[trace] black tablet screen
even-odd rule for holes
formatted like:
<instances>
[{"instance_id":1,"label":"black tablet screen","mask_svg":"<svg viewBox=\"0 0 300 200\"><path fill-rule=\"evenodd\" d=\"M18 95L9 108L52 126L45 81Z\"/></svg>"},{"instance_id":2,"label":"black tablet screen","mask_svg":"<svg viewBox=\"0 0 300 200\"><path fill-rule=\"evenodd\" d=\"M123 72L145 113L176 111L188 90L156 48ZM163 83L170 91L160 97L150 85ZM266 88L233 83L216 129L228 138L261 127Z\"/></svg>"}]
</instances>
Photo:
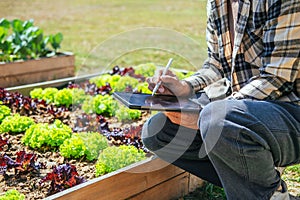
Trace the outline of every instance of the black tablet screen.
<instances>
[{"instance_id":1,"label":"black tablet screen","mask_svg":"<svg viewBox=\"0 0 300 200\"><path fill-rule=\"evenodd\" d=\"M152 96L151 94L137 93L115 92L114 91L113 96L113 97L121 102L128 107L132 109L147 110L173 111L192 111L197 112L202 109L200 105L193 102L186 98L179 98L175 96L167 95L156 95Z\"/></svg>"}]
</instances>

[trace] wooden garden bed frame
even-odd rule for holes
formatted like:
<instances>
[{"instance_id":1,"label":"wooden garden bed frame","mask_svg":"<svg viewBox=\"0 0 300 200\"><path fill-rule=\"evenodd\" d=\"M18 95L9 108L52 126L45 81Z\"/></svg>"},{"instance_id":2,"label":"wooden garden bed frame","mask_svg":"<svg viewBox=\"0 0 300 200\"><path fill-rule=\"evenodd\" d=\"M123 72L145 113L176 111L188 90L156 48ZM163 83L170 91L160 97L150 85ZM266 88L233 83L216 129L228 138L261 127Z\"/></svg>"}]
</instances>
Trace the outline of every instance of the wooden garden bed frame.
<instances>
[{"instance_id":1,"label":"wooden garden bed frame","mask_svg":"<svg viewBox=\"0 0 300 200\"><path fill-rule=\"evenodd\" d=\"M158 158L149 158L148 160L142 161L108 174L91 180L85 183L76 186L46 198L46 200L50 200L54 199L59 200L81 200L85 199L104 200L121 200L125 199L136 200L154 200L152 199L166 200L177 199L189 193L202 185L203 181L197 177L173 165L167 163Z\"/></svg>"},{"instance_id":2,"label":"wooden garden bed frame","mask_svg":"<svg viewBox=\"0 0 300 200\"><path fill-rule=\"evenodd\" d=\"M0 63L0 87L10 87L22 85L47 81L69 77L75 76L75 56L71 53L62 53L56 56L47 58L40 58L35 60L19 61L8 63Z\"/></svg>"},{"instance_id":3,"label":"wooden garden bed frame","mask_svg":"<svg viewBox=\"0 0 300 200\"><path fill-rule=\"evenodd\" d=\"M125 199L136 200L154 200L152 199L166 200L177 199L185 195L199 187L203 184L203 180L175 166L165 162L155 156L131 165L111 173L98 177L76 186L46 198L46 200L58 199L67 200L84 200L88 199L97 200L121 200ZM37 87L45 88L48 87L59 87L75 81L83 81L99 75L101 74L91 74L78 77L73 77L19 86L7 88L7 90L12 92L17 91L25 95L29 95L29 91Z\"/></svg>"}]
</instances>

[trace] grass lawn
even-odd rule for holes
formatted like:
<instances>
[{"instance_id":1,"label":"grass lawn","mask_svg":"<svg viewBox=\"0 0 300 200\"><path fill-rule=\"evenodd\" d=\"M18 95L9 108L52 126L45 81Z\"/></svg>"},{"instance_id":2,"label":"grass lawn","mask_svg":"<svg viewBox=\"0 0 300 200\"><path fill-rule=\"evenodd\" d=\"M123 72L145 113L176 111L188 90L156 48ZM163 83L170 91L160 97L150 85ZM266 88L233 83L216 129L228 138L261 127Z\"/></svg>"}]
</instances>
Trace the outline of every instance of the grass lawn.
<instances>
[{"instance_id":1,"label":"grass lawn","mask_svg":"<svg viewBox=\"0 0 300 200\"><path fill-rule=\"evenodd\" d=\"M226 200L226 197L223 189L213 185L214 184L206 183L201 188L197 188L196 190L189 194L177 200L199 200L197 199L206 200ZM290 166L286 168L282 176L282 179L287 183L289 192L292 195L300 199L300 165L293 165L295 166Z\"/></svg>"},{"instance_id":2,"label":"grass lawn","mask_svg":"<svg viewBox=\"0 0 300 200\"><path fill-rule=\"evenodd\" d=\"M45 35L62 32L64 36L64 40L62 44L62 50L76 53L76 65L78 70L88 72L101 70L101 67L111 66L117 64L123 66L129 66L147 62L156 62L154 63L165 65L170 56L175 57L174 67L192 69L196 68L190 66L189 61L177 52L159 49L149 49L143 46L144 38L137 37L133 30L150 27L158 27L181 33L194 40L197 44L199 48L193 51L198 52L195 58L198 62L200 66L206 56L205 34L206 14L206 0L188 0L184 1L178 0L138 0L112 0L108 1L104 0L55 0L51 1L43 0L0 0L1 11L0 18L4 17L8 19L20 18L24 20L34 19L36 25L43 29ZM140 43L140 48L136 49L130 49L118 55L118 49L132 43L133 40ZM115 40L111 38L128 32L133 31L131 41L125 41ZM113 50L104 48L102 44L108 41L117 45ZM110 53L114 53L114 56L105 56ZM167 41L163 38L157 41ZM158 33L155 37L161 37ZM116 53L112 52L116 49ZM183 47L176 47L176 49Z\"/></svg>"},{"instance_id":3,"label":"grass lawn","mask_svg":"<svg viewBox=\"0 0 300 200\"><path fill-rule=\"evenodd\" d=\"M206 57L205 30L206 22L206 0L108 0L1 0L0 5L1 11L0 16L9 19L19 18L23 20L34 19L36 25L43 29L45 35L52 34L59 32L63 33L64 39L62 46L62 51L72 51L76 56L76 65L78 73L88 73L97 72L118 65L126 67L148 62L153 62L160 65L165 65L169 57L175 57L173 67L190 70L195 70L199 67ZM298 165L287 169L284 178L288 183L293 193L300 196L300 179L300 167ZM148 27L159 27L156 29L152 29ZM210 186L208 191L212 191Z\"/></svg>"}]
</instances>

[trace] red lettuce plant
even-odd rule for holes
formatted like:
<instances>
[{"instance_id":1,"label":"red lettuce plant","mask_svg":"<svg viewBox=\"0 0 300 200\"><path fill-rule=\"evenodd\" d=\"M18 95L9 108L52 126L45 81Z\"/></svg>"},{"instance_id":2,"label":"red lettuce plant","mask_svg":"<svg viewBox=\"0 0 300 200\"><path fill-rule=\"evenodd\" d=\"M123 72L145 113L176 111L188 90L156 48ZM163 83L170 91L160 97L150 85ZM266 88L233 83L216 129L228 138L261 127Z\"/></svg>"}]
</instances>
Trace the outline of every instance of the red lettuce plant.
<instances>
[{"instance_id":1,"label":"red lettuce plant","mask_svg":"<svg viewBox=\"0 0 300 200\"><path fill-rule=\"evenodd\" d=\"M41 166L40 164L36 164L37 156L36 154L31 153L27 153L24 151L20 151L16 153L17 155L16 161L17 165L15 168L16 174L19 170L20 173L25 174L32 172L39 172L39 170Z\"/></svg>"},{"instance_id":2,"label":"red lettuce plant","mask_svg":"<svg viewBox=\"0 0 300 200\"><path fill-rule=\"evenodd\" d=\"M16 153L17 155L17 157L15 161L5 154L1 155L0 156L0 174L6 175L6 171L11 169L15 169L15 175L19 176L21 175L28 174L32 172L39 172L39 170L41 167L40 163L36 164L36 158L37 160L36 154L27 153L24 151L20 151Z\"/></svg>"},{"instance_id":3,"label":"red lettuce plant","mask_svg":"<svg viewBox=\"0 0 300 200\"><path fill-rule=\"evenodd\" d=\"M62 191L66 189L82 183L87 181L84 178L79 176L78 174L75 166L70 164L64 164L57 166L53 167L53 171L52 172L47 174L41 181L41 183L48 182L46 181L51 181L50 187L48 191L48 195L51 195Z\"/></svg>"}]
</instances>

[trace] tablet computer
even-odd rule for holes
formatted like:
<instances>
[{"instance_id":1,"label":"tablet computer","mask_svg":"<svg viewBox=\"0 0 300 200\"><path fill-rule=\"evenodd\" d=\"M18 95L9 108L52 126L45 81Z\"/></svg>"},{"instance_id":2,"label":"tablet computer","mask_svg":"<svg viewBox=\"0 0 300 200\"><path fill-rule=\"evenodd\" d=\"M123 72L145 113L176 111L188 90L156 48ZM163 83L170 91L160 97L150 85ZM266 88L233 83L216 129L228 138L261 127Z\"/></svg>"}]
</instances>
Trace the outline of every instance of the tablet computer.
<instances>
[{"instance_id":1,"label":"tablet computer","mask_svg":"<svg viewBox=\"0 0 300 200\"><path fill-rule=\"evenodd\" d=\"M181 98L171 95L167 95L157 94L153 96L151 94L139 93L116 92L115 91L112 95L114 98L129 108L133 109L146 110L169 111L175 111L180 112L184 111L193 112L199 112L205 104L206 104L210 101L204 93L198 94L195 99Z\"/></svg>"}]
</instances>

